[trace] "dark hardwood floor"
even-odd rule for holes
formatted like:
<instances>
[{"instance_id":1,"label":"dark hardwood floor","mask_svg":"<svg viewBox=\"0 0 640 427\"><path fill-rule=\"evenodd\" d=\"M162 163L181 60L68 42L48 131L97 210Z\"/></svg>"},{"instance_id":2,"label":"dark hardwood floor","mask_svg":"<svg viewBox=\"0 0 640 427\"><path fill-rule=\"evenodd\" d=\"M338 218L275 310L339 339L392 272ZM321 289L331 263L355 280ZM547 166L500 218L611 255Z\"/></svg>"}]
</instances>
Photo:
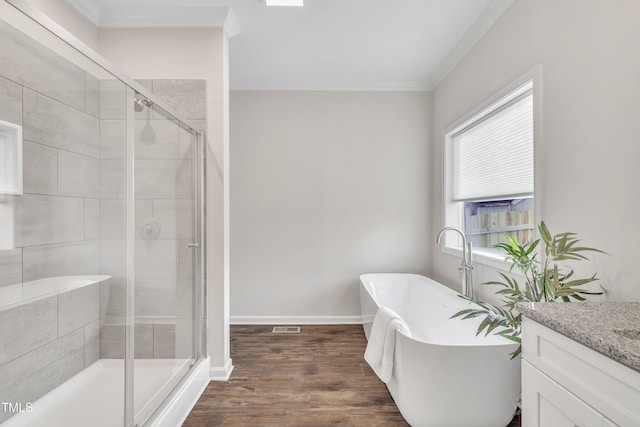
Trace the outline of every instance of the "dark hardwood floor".
<instances>
[{"instance_id":1,"label":"dark hardwood floor","mask_svg":"<svg viewBox=\"0 0 640 427\"><path fill-rule=\"evenodd\" d=\"M235 368L228 382L211 382L184 423L182 427L241 427L361 426L365 427L384 426L408 426L400 414L386 388L363 359L366 342L361 325L325 325L321 326L302 326L300 334L271 334L272 326L231 326L231 354ZM515 420L509 427L520 427L520 420Z\"/></svg>"}]
</instances>

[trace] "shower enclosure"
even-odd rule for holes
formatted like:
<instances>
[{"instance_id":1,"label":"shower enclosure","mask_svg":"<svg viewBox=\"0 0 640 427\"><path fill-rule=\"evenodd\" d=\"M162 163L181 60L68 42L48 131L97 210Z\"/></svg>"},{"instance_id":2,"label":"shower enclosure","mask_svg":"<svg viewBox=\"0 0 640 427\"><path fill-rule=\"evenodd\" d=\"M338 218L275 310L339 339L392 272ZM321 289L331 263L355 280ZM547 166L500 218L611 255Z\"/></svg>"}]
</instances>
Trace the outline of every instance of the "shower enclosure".
<instances>
[{"instance_id":1,"label":"shower enclosure","mask_svg":"<svg viewBox=\"0 0 640 427\"><path fill-rule=\"evenodd\" d=\"M206 361L204 325L203 133L195 129L204 129L204 81L192 80L158 80L132 81L108 68L105 62L22 1L0 1L0 376L0 427L31 426L111 426L175 425L177 417L169 409L198 377L200 382Z\"/></svg>"}]
</instances>

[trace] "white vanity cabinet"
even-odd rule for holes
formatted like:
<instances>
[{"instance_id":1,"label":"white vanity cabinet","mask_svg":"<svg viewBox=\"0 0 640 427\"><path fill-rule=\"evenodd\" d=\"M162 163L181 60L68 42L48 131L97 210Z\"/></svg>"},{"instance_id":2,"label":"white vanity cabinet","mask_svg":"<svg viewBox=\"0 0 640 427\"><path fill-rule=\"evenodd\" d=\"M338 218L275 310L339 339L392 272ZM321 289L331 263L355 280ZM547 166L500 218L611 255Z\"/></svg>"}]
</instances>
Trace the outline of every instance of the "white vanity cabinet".
<instances>
[{"instance_id":1,"label":"white vanity cabinet","mask_svg":"<svg viewBox=\"0 0 640 427\"><path fill-rule=\"evenodd\" d=\"M611 427L615 426L628 427L640 427L640 372L628 367L524 316L522 338L523 350L522 373L522 427Z\"/></svg>"}]
</instances>

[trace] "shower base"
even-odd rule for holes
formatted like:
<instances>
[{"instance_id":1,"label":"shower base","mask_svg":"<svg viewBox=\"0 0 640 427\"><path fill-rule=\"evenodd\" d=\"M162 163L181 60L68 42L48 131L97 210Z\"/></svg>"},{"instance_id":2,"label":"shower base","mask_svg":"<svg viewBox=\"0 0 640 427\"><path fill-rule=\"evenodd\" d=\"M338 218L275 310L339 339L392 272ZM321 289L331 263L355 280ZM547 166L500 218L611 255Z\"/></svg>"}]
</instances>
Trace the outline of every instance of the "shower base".
<instances>
[{"instance_id":1,"label":"shower base","mask_svg":"<svg viewBox=\"0 0 640 427\"><path fill-rule=\"evenodd\" d=\"M124 425L124 361L120 359L100 359L44 396L33 403L31 412L24 412L16 415L0 425L2 427L73 427L77 426L108 427L120 427ZM162 401L166 391L175 387L189 368L190 360L158 359L135 360L134 369L134 401L136 420L145 420Z\"/></svg>"}]
</instances>

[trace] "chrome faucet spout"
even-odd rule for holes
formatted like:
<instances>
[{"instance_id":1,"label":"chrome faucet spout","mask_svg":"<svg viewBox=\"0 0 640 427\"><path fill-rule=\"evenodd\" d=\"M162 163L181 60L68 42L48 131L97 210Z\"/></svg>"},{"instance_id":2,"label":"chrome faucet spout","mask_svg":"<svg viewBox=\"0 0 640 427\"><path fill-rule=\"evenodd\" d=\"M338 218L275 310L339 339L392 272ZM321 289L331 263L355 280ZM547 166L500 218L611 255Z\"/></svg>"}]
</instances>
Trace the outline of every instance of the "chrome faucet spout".
<instances>
[{"instance_id":1,"label":"chrome faucet spout","mask_svg":"<svg viewBox=\"0 0 640 427\"><path fill-rule=\"evenodd\" d=\"M436 241L437 245L441 243L442 237L447 231L453 231L459 234L462 240L462 254L461 263L459 269L462 287L462 294L469 298L473 298L473 289L472 272L473 268L472 263L473 262L472 255L472 243L467 241L466 237L463 231L454 227L446 227L441 230L437 236Z\"/></svg>"}]
</instances>

